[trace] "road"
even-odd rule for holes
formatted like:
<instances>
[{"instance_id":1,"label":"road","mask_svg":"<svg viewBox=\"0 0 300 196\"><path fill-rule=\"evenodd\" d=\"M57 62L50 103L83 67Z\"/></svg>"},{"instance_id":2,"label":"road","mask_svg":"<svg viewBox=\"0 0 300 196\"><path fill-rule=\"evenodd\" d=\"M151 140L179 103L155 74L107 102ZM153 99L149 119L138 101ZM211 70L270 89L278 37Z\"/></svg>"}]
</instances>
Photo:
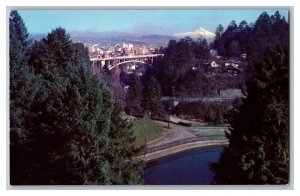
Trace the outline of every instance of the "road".
<instances>
[{"instance_id":1,"label":"road","mask_svg":"<svg viewBox=\"0 0 300 196\"><path fill-rule=\"evenodd\" d=\"M149 143L148 142L148 147L158 146L164 144L179 140L188 138L195 137L195 131L190 127L181 126L176 124L170 123L170 129L167 128L168 124L169 123L159 121L155 121L158 123L163 126L165 131L164 132L162 137L156 140Z\"/></svg>"}]
</instances>

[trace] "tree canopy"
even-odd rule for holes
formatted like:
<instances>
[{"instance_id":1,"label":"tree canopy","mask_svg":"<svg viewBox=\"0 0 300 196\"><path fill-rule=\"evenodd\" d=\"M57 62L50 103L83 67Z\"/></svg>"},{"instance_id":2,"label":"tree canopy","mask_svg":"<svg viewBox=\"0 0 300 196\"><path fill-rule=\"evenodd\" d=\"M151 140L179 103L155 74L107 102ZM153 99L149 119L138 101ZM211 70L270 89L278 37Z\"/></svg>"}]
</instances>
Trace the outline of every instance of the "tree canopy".
<instances>
[{"instance_id":1,"label":"tree canopy","mask_svg":"<svg viewBox=\"0 0 300 196\"><path fill-rule=\"evenodd\" d=\"M51 31L46 38L31 45L27 45L27 34L26 27L16 11L12 11L10 18L10 54L14 53L16 49L29 52L20 56L10 55L10 119L10 145L11 185L22 184L26 185L39 184L138 184L142 182L140 177L142 162L132 159L135 153L133 143L134 138L128 123L121 118L121 110L114 98L110 89L87 69L89 61L86 49L80 44L74 44L64 29L60 27ZM22 29L22 33L15 33L15 29ZM16 46L23 45L24 49ZM19 66L17 70L13 68Z\"/></svg>"},{"instance_id":2,"label":"tree canopy","mask_svg":"<svg viewBox=\"0 0 300 196\"><path fill-rule=\"evenodd\" d=\"M217 26L215 39L213 43L213 48L217 50L219 54L226 57L237 56L243 53L247 53L247 56L253 56L250 58L257 58L257 55L261 54L267 48L271 48L277 45L281 41L288 37L288 24L285 18L281 16L277 10L274 15L270 16L265 12L260 15L254 24L248 25L246 21L241 21L239 25L237 26L235 21L232 21L224 32L221 25Z\"/></svg>"},{"instance_id":3,"label":"tree canopy","mask_svg":"<svg viewBox=\"0 0 300 196\"><path fill-rule=\"evenodd\" d=\"M271 50L267 50L264 54L264 58L256 64L256 74L252 80L248 83L248 96L241 105L236 107L232 112L229 122L231 126L230 133L227 134L230 142L229 146L224 150L218 163L213 164L212 169L217 173L213 181L218 184L285 184L289 182L289 51L287 43L282 43Z\"/></svg>"}]
</instances>

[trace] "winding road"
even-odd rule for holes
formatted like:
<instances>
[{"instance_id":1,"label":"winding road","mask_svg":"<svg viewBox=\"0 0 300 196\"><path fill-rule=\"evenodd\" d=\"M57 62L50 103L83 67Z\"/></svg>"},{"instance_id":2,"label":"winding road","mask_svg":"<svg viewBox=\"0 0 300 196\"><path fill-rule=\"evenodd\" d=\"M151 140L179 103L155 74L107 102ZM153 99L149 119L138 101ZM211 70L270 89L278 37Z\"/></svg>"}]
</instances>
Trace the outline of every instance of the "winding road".
<instances>
[{"instance_id":1,"label":"winding road","mask_svg":"<svg viewBox=\"0 0 300 196\"><path fill-rule=\"evenodd\" d=\"M159 124L164 127L164 131L165 130L162 137L154 141L148 143L148 147L152 147L157 146L175 141L176 141L188 138L195 137L195 131L190 127L181 126L176 124L170 123L170 129L167 128L168 124L167 122L155 121Z\"/></svg>"},{"instance_id":2,"label":"winding road","mask_svg":"<svg viewBox=\"0 0 300 196\"><path fill-rule=\"evenodd\" d=\"M197 139L198 138L195 133L199 132L199 128L178 125L178 120L184 122L188 122L194 125L201 124L198 122L194 122L180 119L176 117L171 117L171 121L174 123L170 123L170 128L168 128L168 122L156 121L155 122L161 125L164 129L162 137L148 143L146 148L153 150L149 152L141 155L137 157L145 161L149 161L165 156L186 150L202 147L212 146L227 145L229 140L224 137L207 138L203 140L196 140L192 142L184 143L180 143L174 146L171 142L178 142L184 140L186 141L193 138ZM167 144L167 148L165 148L166 146Z\"/></svg>"}]
</instances>

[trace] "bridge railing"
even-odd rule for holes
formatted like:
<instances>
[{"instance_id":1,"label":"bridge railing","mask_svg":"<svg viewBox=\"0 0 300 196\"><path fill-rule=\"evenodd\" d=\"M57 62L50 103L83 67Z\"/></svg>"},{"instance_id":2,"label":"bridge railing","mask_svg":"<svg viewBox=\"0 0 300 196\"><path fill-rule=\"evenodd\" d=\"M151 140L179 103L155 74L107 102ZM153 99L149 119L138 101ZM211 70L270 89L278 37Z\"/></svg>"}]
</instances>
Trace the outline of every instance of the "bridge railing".
<instances>
[{"instance_id":1,"label":"bridge railing","mask_svg":"<svg viewBox=\"0 0 300 196\"><path fill-rule=\"evenodd\" d=\"M191 138L190 138L179 140L164 144L157 146L150 147L144 150L139 152L138 155L141 155L163 150L177 146L184 145L182 144L187 144L202 141L209 141L207 140L214 141L223 140L227 142L227 138L223 137L193 137Z\"/></svg>"}]
</instances>

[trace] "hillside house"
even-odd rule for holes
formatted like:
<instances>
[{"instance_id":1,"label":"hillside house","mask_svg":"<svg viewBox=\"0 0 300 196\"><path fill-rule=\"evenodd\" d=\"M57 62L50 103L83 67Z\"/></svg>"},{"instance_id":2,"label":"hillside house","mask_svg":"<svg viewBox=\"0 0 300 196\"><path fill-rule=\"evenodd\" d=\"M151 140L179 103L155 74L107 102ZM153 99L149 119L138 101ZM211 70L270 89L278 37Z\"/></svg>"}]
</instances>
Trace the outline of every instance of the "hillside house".
<instances>
[{"instance_id":1,"label":"hillside house","mask_svg":"<svg viewBox=\"0 0 300 196\"><path fill-rule=\"evenodd\" d=\"M216 68L220 67L220 63L219 65L216 61L211 61L210 64L211 67Z\"/></svg>"}]
</instances>

